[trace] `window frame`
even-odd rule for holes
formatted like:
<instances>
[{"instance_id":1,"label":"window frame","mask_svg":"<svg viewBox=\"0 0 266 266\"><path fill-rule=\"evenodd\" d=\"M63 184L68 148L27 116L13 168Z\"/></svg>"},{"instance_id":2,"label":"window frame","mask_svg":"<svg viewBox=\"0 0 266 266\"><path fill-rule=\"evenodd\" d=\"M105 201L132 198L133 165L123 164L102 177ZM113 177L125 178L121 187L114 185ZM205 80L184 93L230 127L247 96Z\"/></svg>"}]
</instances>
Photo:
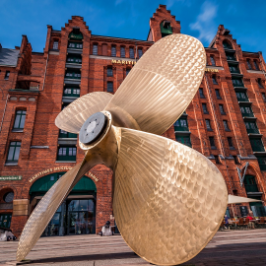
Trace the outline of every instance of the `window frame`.
<instances>
[{"instance_id":1,"label":"window frame","mask_svg":"<svg viewBox=\"0 0 266 266\"><path fill-rule=\"evenodd\" d=\"M222 99L220 92L220 90L219 89L215 89L216 97L219 101L220 100Z\"/></svg>"},{"instance_id":2,"label":"window frame","mask_svg":"<svg viewBox=\"0 0 266 266\"><path fill-rule=\"evenodd\" d=\"M203 90L203 88L199 88L199 90L200 98L204 99L205 97Z\"/></svg>"},{"instance_id":3,"label":"window frame","mask_svg":"<svg viewBox=\"0 0 266 266\"><path fill-rule=\"evenodd\" d=\"M125 46L121 46L120 49L120 56L121 58L125 58L126 56L126 50ZM122 52L123 50L123 54Z\"/></svg>"},{"instance_id":4,"label":"window frame","mask_svg":"<svg viewBox=\"0 0 266 266\"><path fill-rule=\"evenodd\" d=\"M16 132L20 131L20 132L24 130L26 118L26 110L16 110L15 115L12 131L12 132ZM17 119L19 120L18 124L19 123L18 127L15 127ZM20 124L22 123L23 125Z\"/></svg>"},{"instance_id":5,"label":"window frame","mask_svg":"<svg viewBox=\"0 0 266 266\"><path fill-rule=\"evenodd\" d=\"M214 56L210 56L211 65L214 66L216 66L216 62L214 58Z\"/></svg>"},{"instance_id":6,"label":"window frame","mask_svg":"<svg viewBox=\"0 0 266 266\"><path fill-rule=\"evenodd\" d=\"M106 73L107 77L113 77L113 70L112 66L108 66L106 70L107 72Z\"/></svg>"},{"instance_id":7,"label":"window frame","mask_svg":"<svg viewBox=\"0 0 266 266\"><path fill-rule=\"evenodd\" d=\"M231 137L227 137L228 145L230 149L235 149L233 143L233 138Z\"/></svg>"},{"instance_id":8,"label":"window frame","mask_svg":"<svg viewBox=\"0 0 266 266\"><path fill-rule=\"evenodd\" d=\"M98 51L99 53L98 49L99 50L98 48L98 44L97 43L93 43L92 50L92 55L98 55Z\"/></svg>"},{"instance_id":9,"label":"window frame","mask_svg":"<svg viewBox=\"0 0 266 266\"><path fill-rule=\"evenodd\" d=\"M223 123L225 131L231 131L229 127L228 122L227 120L223 120Z\"/></svg>"},{"instance_id":10,"label":"window frame","mask_svg":"<svg viewBox=\"0 0 266 266\"><path fill-rule=\"evenodd\" d=\"M21 141L11 141L9 144L9 145L6 161L7 165L9 163L16 163L17 165L19 158L21 146ZM9 159L10 155L11 154L9 153L14 153L11 155L12 159ZM18 153L17 157L17 159L15 159L16 157L16 153ZM13 148L13 151L11 152L11 148ZM18 148L18 152L17 151Z\"/></svg>"},{"instance_id":11,"label":"window frame","mask_svg":"<svg viewBox=\"0 0 266 266\"><path fill-rule=\"evenodd\" d=\"M67 146L61 145L58 147L57 154L57 159L55 160L60 161L74 161L72 162L76 161L77 151L77 147L75 146ZM60 149L66 149L65 152L66 155L58 154L60 153ZM71 152L72 154L68 154L70 153L70 149L72 149ZM64 153L64 150L62 150L62 153ZM73 153L75 155L72 155Z\"/></svg>"},{"instance_id":12,"label":"window frame","mask_svg":"<svg viewBox=\"0 0 266 266\"><path fill-rule=\"evenodd\" d=\"M6 70L4 80L9 80L10 75L10 71L8 70Z\"/></svg>"},{"instance_id":13,"label":"window frame","mask_svg":"<svg viewBox=\"0 0 266 266\"><path fill-rule=\"evenodd\" d=\"M216 75L212 75L212 81L213 85L218 85L218 83Z\"/></svg>"},{"instance_id":14,"label":"window frame","mask_svg":"<svg viewBox=\"0 0 266 266\"><path fill-rule=\"evenodd\" d=\"M216 144L215 146L215 141L214 136L209 136L209 142L212 150L213 149L217 149Z\"/></svg>"},{"instance_id":15,"label":"window frame","mask_svg":"<svg viewBox=\"0 0 266 266\"><path fill-rule=\"evenodd\" d=\"M134 59L135 57L134 47L129 47L129 58Z\"/></svg>"},{"instance_id":16,"label":"window frame","mask_svg":"<svg viewBox=\"0 0 266 266\"><path fill-rule=\"evenodd\" d=\"M221 116L222 115L226 115L226 113L224 109L223 104L219 104L219 108Z\"/></svg>"},{"instance_id":17,"label":"window frame","mask_svg":"<svg viewBox=\"0 0 266 266\"><path fill-rule=\"evenodd\" d=\"M208 110L207 105L206 103L202 103L202 107L204 115L205 114L209 114Z\"/></svg>"},{"instance_id":18,"label":"window frame","mask_svg":"<svg viewBox=\"0 0 266 266\"><path fill-rule=\"evenodd\" d=\"M138 48L138 58L141 58L143 55L143 49L142 48Z\"/></svg>"},{"instance_id":19,"label":"window frame","mask_svg":"<svg viewBox=\"0 0 266 266\"><path fill-rule=\"evenodd\" d=\"M213 128L212 130L210 119L205 119L205 124L208 132L209 131L213 131Z\"/></svg>"},{"instance_id":20,"label":"window frame","mask_svg":"<svg viewBox=\"0 0 266 266\"><path fill-rule=\"evenodd\" d=\"M116 57L117 53L116 45L112 45L111 48L111 55L112 57Z\"/></svg>"},{"instance_id":21,"label":"window frame","mask_svg":"<svg viewBox=\"0 0 266 266\"><path fill-rule=\"evenodd\" d=\"M114 91L113 81L107 81L107 85L107 92L113 93ZM110 85L108 85L109 84L112 84L112 92L109 88Z\"/></svg>"}]
</instances>

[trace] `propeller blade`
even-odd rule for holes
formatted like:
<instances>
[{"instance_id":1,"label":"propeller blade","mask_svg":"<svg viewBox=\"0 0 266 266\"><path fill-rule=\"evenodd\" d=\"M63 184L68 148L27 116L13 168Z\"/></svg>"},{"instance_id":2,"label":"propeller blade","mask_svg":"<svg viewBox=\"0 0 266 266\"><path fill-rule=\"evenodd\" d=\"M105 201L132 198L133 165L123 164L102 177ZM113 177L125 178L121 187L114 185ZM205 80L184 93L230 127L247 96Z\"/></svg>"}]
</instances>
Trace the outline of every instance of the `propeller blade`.
<instances>
[{"instance_id":1,"label":"propeller blade","mask_svg":"<svg viewBox=\"0 0 266 266\"><path fill-rule=\"evenodd\" d=\"M75 166L60 178L49 190L38 204L32 213L27 222L20 237L20 239L17 250L17 261L20 261L24 259L36 243L51 219L62 202L67 196L82 177L92 166L88 161L88 156L85 156L85 159L80 163Z\"/></svg>"},{"instance_id":2,"label":"propeller blade","mask_svg":"<svg viewBox=\"0 0 266 266\"><path fill-rule=\"evenodd\" d=\"M74 133L78 134L82 126L89 116L90 117L94 113L102 111L112 97L113 95L109 93L105 92L92 92L81 97L76 100L70 104L59 113L55 120L55 123L57 127L68 132Z\"/></svg>"},{"instance_id":3,"label":"propeller blade","mask_svg":"<svg viewBox=\"0 0 266 266\"><path fill-rule=\"evenodd\" d=\"M227 189L222 175L216 166L200 153L182 144L163 137L131 129L120 128L121 139L115 176L113 203L113 208L115 220L121 235L134 252L144 259L156 265L178 265L190 259L199 253L207 244L218 230L224 216L227 205Z\"/></svg>"},{"instance_id":4,"label":"propeller blade","mask_svg":"<svg viewBox=\"0 0 266 266\"><path fill-rule=\"evenodd\" d=\"M187 35L179 34L173 34L163 38L150 47L148 51L144 54L130 72L104 110L110 111L114 117L123 122L124 127L139 129L132 126L136 122L142 131L144 131L160 135L164 133L180 116L191 102L201 83L206 64L206 56L204 48L200 41Z\"/></svg>"}]
</instances>

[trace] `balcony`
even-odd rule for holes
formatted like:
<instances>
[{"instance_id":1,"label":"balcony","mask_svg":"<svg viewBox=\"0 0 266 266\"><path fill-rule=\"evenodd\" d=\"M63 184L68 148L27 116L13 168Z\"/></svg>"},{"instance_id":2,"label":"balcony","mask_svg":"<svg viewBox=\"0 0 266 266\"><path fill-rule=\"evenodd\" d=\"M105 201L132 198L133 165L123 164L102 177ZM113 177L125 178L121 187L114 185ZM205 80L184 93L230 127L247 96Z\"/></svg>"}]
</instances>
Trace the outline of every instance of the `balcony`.
<instances>
[{"instance_id":1,"label":"balcony","mask_svg":"<svg viewBox=\"0 0 266 266\"><path fill-rule=\"evenodd\" d=\"M254 118L254 114L251 112L249 113L242 113L242 116L243 118L246 117Z\"/></svg>"},{"instance_id":2,"label":"balcony","mask_svg":"<svg viewBox=\"0 0 266 266\"><path fill-rule=\"evenodd\" d=\"M249 99L246 97L237 97L238 102L249 102Z\"/></svg>"},{"instance_id":3,"label":"balcony","mask_svg":"<svg viewBox=\"0 0 266 266\"><path fill-rule=\"evenodd\" d=\"M254 153L257 152L265 152L264 146L261 144L256 144L251 142L252 149Z\"/></svg>"}]
</instances>

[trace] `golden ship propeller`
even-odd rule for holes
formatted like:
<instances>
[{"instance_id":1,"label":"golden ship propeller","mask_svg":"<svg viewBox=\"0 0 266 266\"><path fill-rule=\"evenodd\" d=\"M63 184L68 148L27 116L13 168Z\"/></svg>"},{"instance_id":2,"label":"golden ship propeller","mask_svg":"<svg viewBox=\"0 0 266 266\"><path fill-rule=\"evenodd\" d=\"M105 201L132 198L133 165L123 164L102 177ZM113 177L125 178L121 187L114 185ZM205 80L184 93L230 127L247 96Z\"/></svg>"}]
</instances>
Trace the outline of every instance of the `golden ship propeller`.
<instances>
[{"instance_id":1,"label":"golden ship propeller","mask_svg":"<svg viewBox=\"0 0 266 266\"><path fill-rule=\"evenodd\" d=\"M28 220L21 235L17 251L17 261L23 260L34 246L58 208L84 174L97 164L103 164L113 170L113 211L117 226L124 240L134 252L144 259L152 263L162 265L174 265L182 263L197 255L207 244L219 228L227 206L227 189L222 175L216 166L200 153L180 143L161 136L182 114L191 102L201 83L206 65L206 55L203 45L195 38L181 34L172 34L153 44L132 69L114 95L104 92L93 92L81 97L62 110L55 120L55 124L61 129L73 133L79 133L79 145L85 152L84 159L59 179L51 188L37 205Z\"/></svg>"}]
</instances>

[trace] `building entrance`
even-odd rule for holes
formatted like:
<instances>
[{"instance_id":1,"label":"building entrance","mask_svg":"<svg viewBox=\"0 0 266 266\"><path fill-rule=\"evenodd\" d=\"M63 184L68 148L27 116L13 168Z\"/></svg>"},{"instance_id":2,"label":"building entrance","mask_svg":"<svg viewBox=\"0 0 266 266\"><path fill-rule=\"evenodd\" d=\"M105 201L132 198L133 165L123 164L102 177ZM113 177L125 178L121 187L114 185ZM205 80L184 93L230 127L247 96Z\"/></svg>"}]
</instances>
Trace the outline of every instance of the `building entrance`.
<instances>
[{"instance_id":1,"label":"building entrance","mask_svg":"<svg viewBox=\"0 0 266 266\"><path fill-rule=\"evenodd\" d=\"M53 236L68 235L91 234L95 234L95 217L96 195L96 187L93 181L89 178L84 176L77 184L73 189L69 196L61 204L41 236ZM31 202L32 210L34 209L43 196L49 189L64 173L56 173L44 177L36 181L32 186L30 190Z\"/></svg>"}]
</instances>

